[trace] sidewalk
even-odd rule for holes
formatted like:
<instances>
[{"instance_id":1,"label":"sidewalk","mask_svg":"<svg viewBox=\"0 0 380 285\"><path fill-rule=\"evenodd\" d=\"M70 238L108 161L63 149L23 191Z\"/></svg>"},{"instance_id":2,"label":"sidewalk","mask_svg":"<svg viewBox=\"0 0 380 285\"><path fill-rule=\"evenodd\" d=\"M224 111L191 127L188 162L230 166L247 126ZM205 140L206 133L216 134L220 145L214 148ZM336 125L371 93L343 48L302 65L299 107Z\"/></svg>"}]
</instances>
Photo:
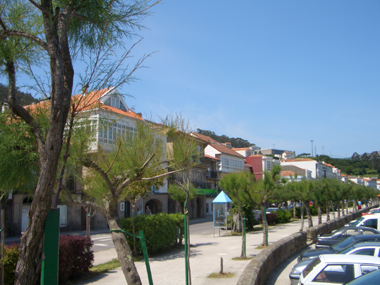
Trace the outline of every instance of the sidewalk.
<instances>
[{"instance_id":1,"label":"sidewalk","mask_svg":"<svg viewBox=\"0 0 380 285\"><path fill-rule=\"evenodd\" d=\"M242 236L227 236L223 235L219 236L216 230L214 238L212 222L206 221L210 226L210 231L204 234L192 234L190 229L190 238L191 244L190 253L191 257L190 262L192 284L198 285L207 284L223 285L235 284L239 281L240 276L250 260L233 260L233 258L240 256L242 243ZM178 251L154 257L149 259L153 283L157 285L176 285L185 284L185 262L183 249ZM301 221L297 221L286 224L280 224L273 227L269 227L269 234L268 241L270 244L299 231L301 226ZM120 268L79 284L126 284L124 276ZM258 254L262 250L256 248L263 243L263 235L262 231L246 233L247 257L252 257ZM95 252L95 264L100 264L116 258L116 251L113 249ZM142 284L149 284L144 261L140 261L135 263L137 269L141 278ZM223 271L236 274L231 278L207 278L211 274L220 272L221 256L223 259ZM317 226L317 217L313 217L313 224ZM304 225L304 231L307 227L307 220L306 219ZM323 216L323 222L325 222L325 216Z\"/></svg>"}]
</instances>

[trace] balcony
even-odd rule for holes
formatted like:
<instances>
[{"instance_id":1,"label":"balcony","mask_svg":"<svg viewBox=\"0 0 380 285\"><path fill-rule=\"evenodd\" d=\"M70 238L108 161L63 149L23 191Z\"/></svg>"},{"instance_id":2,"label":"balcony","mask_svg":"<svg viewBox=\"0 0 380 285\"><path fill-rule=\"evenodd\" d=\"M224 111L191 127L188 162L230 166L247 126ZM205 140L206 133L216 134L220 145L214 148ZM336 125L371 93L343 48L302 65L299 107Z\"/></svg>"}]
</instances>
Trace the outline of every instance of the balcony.
<instances>
[{"instance_id":1,"label":"balcony","mask_svg":"<svg viewBox=\"0 0 380 285\"><path fill-rule=\"evenodd\" d=\"M208 171L205 173L206 177L206 178L210 178L215 179L219 178L218 176L218 172L212 171Z\"/></svg>"}]
</instances>

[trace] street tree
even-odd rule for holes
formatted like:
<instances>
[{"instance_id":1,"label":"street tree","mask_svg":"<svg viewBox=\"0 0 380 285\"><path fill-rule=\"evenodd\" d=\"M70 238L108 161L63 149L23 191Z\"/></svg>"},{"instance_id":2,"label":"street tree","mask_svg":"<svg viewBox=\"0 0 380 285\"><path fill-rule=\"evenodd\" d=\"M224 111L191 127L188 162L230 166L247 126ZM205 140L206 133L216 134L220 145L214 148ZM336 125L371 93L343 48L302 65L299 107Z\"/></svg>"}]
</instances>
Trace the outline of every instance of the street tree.
<instances>
[{"instance_id":1,"label":"street tree","mask_svg":"<svg viewBox=\"0 0 380 285\"><path fill-rule=\"evenodd\" d=\"M196 189L192 184L187 187L182 187L176 183L177 184L170 184L168 189L168 193L171 199L175 200L178 204L179 210L180 208L181 213L184 213L185 208L189 208L186 206L190 200L191 200L196 197ZM189 189L189 191L186 190ZM180 181L179 184L181 183Z\"/></svg>"},{"instance_id":2,"label":"street tree","mask_svg":"<svg viewBox=\"0 0 380 285\"><path fill-rule=\"evenodd\" d=\"M314 186L313 182L304 179L300 181L292 181L286 185L287 188L296 195L297 199L302 202L301 213L301 227L300 231L303 231L304 221L304 208L305 206L307 212L308 218L308 223L309 227L312 227L312 221L310 208L311 194L314 190Z\"/></svg>"},{"instance_id":3,"label":"street tree","mask_svg":"<svg viewBox=\"0 0 380 285\"><path fill-rule=\"evenodd\" d=\"M261 215L263 218L263 246L268 246L268 225L266 219L266 207L268 202L271 198L274 191L282 186L280 172L281 174L281 166L275 164L269 173L269 171L264 171L264 178L260 180L255 180L254 175L247 175L246 178L247 183L244 185L248 186L243 188L243 194L244 198L249 204L254 205L258 205L261 210Z\"/></svg>"},{"instance_id":4,"label":"street tree","mask_svg":"<svg viewBox=\"0 0 380 285\"><path fill-rule=\"evenodd\" d=\"M11 110L31 127L32 132L36 139L39 159L39 175L29 215L29 225L21 238L18 263L16 269L16 284L35 284L38 278L37 268L41 262L38 253L44 230L43 230L45 219L50 209L60 153L62 148L63 134L69 111L74 79L74 73L73 60L86 61L91 62L92 56L96 57L100 55L99 51L111 50L116 44L123 48L122 43L126 36L130 36L132 29L142 28L140 22L152 5L147 1L134 1L128 2L116 0L92 1L65 1L42 0L37 2L30 0L6 0L1 2L0 31L1 43L9 52L11 44L19 39L23 39L20 48L14 49L17 54L3 53L1 61L7 74L9 85L9 93L7 102ZM35 56L37 51L42 51L46 57L46 66L49 71L49 92L48 97L51 103L50 109L49 126L45 136L42 132L39 122L32 117L30 113L18 103L15 96L16 86L16 79L17 63L22 61L20 55L33 45L37 46L31 53ZM82 82L83 90L87 90L93 82L91 77L86 82ZM111 68L105 77L112 77L115 71ZM28 11L28 15L23 15L22 11ZM44 56L37 57L43 61ZM19 25L13 25L17 20Z\"/></svg>"},{"instance_id":5,"label":"street tree","mask_svg":"<svg viewBox=\"0 0 380 285\"><path fill-rule=\"evenodd\" d=\"M238 231L242 231L243 206L242 195L243 188L247 187L247 183L250 183L250 179L254 179L248 177L253 175L247 172L243 171L244 172L233 172L223 176L219 181L219 185L232 200L232 201L238 205ZM244 257L244 236L242 233L242 238L241 257Z\"/></svg>"},{"instance_id":6,"label":"street tree","mask_svg":"<svg viewBox=\"0 0 380 285\"><path fill-rule=\"evenodd\" d=\"M160 183L163 178L171 174L188 170L198 162L194 158L196 154L196 143L193 137L174 128L173 124L156 124L148 122L136 122L136 134L118 138L113 149L98 148L97 152L88 152L90 141L85 139L84 141L72 141L73 144L81 145L81 148L72 148L78 151L71 155L83 165L82 177L84 192L89 199L80 201L73 199L66 190L66 200L75 205L79 205L93 208L104 216L112 234L112 238L127 284L142 284L134 264L131 250L124 235L121 230L120 222L118 216L118 203L127 197L135 197L136 193L142 195L149 188L147 183L153 184Z\"/></svg>"}]
</instances>

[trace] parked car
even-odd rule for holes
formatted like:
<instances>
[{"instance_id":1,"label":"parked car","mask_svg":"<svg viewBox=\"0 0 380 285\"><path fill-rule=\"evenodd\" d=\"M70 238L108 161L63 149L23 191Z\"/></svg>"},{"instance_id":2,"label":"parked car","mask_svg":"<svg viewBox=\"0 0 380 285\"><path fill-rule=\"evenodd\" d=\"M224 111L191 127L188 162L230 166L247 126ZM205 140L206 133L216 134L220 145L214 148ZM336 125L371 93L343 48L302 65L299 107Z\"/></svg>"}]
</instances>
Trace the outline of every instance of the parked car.
<instances>
[{"instance_id":1,"label":"parked car","mask_svg":"<svg viewBox=\"0 0 380 285\"><path fill-rule=\"evenodd\" d=\"M380 231L377 230L373 228L365 227L345 227L338 229L329 234L322 234L318 235L315 247L316 248L330 247L336 243L341 241L349 237L354 235L371 234L380 234Z\"/></svg>"},{"instance_id":2,"label":"parked car","mask_svg":"<svg viewBox=\"0 0 380 285\"><path fill-rule=\"evenodd\" d=\"M335 284L344 284L372 271L380 269L380 258L367 256L353 255L348 255L332 254L330 255L322 255L312 261L302 272L300 276L299 284L306 285L313 285L322 284L326 285Z\"/></svg>"},{"instance_id":3,"label":"parked car","mask_svg":"<svg viewBox=\"0 0 380 285\"><path fill-rule=\"evenodd\" d=\"M360 218L353 222L351 222L345 226L354 227L369 227L374 228L378 230L380 229L380 213L375 214L369 215L368 215L360 217Z\"/></svg>"},{"instance_id":4,"label":"parked car","mask_svg":"<svg viewBox=\"0 0 380 285\"><path fill-rule=\"evenodd\" d=\"M314 249L309 250L302 252L298 258L298 262L308 259L312 259L316 258L320 255L325 254L336 254L346 249L351 246L360 242L370 241L375 242L380 242L380 234L373 234L369 235L356 235L349 237L342 241L337 243L330 247Z\"/></svg>"},{"instance_id":5,"label":"parked car","mask_svg":"<svg viewBox=\"0 0 380 285\"><path fill-rule=\"evenodd\" d=\"M345 284L348 285L364 285L362 284L369 285L377 285L379 284L380 276L380 270L377 270L361 276Z\"/></svg>"},{"instance_id":6,"label":"parked car","mask_svg":"<svg viewBox=\"0 0 380 285\"><path fill-rule=\"evenodd\" d=\"M293 202L292 204L291 202L288 206L288 210L293 208L294 206ZM302 204L297 202L296 204L296 208L298 208L302 206Z\"/></svg>"},{"instance_id":7,"label":"parked car","mask_svg":"<svg viewBox=\"0 0 380 285\"><path fill-rule=\"evenodd\" d=\"M370 210L368 211L370 212L366 212L362 213L362 216L374 214L380 213L380 208L375 208Z\"/></svg>"},{"instance_id":8,"label":"parked car","mask_svg":"<svg viewBox=\"0 0 380 285\"><path fill-rule=\"evenodd\" d=\"M268 207L266 210L266 214L271 214L269 213L277 211L280 209L277 207ZM286 209L283 205L282 207L281 205L280 210L286 210Z\"/></svg>"},{"instance_id":9,"label":"parked car","mask_svg":"<svg viewBox=\"0 0 380 285\"><path fill-rule=\"evenodd\" d=\"M380 242L361 242L351 246L344 250L339 252L338 254L355 255L364 255L378 257L380 256ZM290 280L292 285L294 285L298 284L300 275L302 271L306 268L307 265L313 261L313 259L306 259L294 265L289 275Z\"/></svg>"}]
</instances>

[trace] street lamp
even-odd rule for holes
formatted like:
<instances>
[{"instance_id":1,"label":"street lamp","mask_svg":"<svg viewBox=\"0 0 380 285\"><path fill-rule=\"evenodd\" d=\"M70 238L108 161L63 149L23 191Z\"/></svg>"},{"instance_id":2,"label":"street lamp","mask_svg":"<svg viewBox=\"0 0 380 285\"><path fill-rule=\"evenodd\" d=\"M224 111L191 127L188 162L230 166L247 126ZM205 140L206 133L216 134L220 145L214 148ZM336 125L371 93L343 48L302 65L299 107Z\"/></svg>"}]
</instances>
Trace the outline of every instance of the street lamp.
<instances>
[{"instance_id":1,"label":"street lamp","mask_svg":"<svg viewBox=\"0 0 380 285\"><path fill-rule=\"evenodd\" d=\"M311 140L311 155L313 158L313 144L314 140Z\"/></svg>"}]
</instances>

